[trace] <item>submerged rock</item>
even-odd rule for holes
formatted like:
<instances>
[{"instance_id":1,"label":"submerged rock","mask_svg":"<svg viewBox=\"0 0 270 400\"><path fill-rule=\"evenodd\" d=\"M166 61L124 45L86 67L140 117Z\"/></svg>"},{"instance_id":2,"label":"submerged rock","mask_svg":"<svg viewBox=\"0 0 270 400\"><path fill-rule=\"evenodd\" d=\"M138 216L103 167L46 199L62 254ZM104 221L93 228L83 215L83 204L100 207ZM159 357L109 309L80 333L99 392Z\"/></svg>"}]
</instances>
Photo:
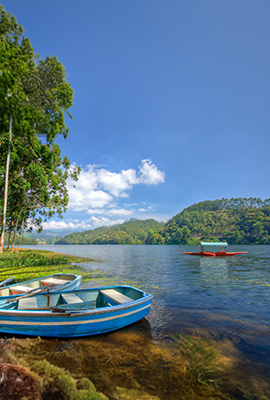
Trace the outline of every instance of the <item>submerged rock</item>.
<instances>
[{"instance_id":1,"label":"submerged rock","mask_svg":"<svg viewBox=\"0 0 270 400\"><path fill-rule=\"evenodd\" d=\"M26 369L16 365L6 363L2 363L0 366L0 400L39 400L41 397L40 385L36 380Z\"/></svg>"}]
</instances>

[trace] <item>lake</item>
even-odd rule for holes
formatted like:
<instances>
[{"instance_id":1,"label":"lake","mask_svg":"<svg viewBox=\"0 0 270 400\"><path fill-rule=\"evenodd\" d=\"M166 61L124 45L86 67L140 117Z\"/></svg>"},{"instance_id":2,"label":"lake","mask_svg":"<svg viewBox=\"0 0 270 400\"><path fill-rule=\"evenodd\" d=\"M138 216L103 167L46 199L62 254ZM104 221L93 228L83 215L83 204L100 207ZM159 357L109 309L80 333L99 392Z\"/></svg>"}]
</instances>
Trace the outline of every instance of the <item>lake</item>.
<instances>
[{"instance_id":1,"label":"lake","mask_svg":"<svg viewBox=\"0 0 270 400\"><path fill-rule=\"evenodd\" d=\"M92 245L56 245L54 246L26 246L34 249L38 248L95 259L100 262L95 263L83 264L86 268L103 271L111 284L128 283L150 292L155 295L150 315L148 319L153 337L159 337L169 333L200 328L223 334L240 336L251 341L255 340L265 345L269 344L270 276L270 246L230 246L229 251L248 251L247 255L240 255L233 257L205 257L181 255L179 246L173 246ZM199 248L195 246L183 246L183 251L194 251ZM94 282L83 286L96 286Z\"/></svg>"},{"instance_id":2,"label":"lake","mask_svg":"<svg viewBox=\"0 0 270 400\"><path fill-rule=\"evenodd\" d=\"M123 283L133 285L153 294L154 298L150 313L147 318L147 324L141 324L142 333L151 337L155 341L161 341L174 335L184 335L197 336L214 340L226 338L234 343L245 357L246 361L260 367L264 375L270 377L270 325L269 320L270 298L270 246L230 246L228 251L247 251L247 254L224 258L220 257L205 257L181 255L179 246L139 246L125 245L58 245L52 246L24 246L28 248L48 250L94 259L98 262L91 262L81 265L90 270L97 270L102 272L102 277L90 283L83 284L82 287ZM198 251L198 246L182 246L182 251Z\"/></svg>"}]
</instances>

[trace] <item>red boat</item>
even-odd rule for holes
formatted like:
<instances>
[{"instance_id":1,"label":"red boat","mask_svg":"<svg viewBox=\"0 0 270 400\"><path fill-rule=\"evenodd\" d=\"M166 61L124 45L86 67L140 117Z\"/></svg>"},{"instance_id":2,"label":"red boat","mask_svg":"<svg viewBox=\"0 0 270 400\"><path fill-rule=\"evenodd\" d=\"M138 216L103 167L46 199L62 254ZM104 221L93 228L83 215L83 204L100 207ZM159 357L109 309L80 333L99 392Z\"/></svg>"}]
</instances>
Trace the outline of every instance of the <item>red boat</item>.
<instances>
[{"instance_id":1,"label":"red boat","mask_svg":"<svg viewBox=\"0 0 270 400\"><path fill-rule=\"evenodd\" d=\"M210 257L214 257L218 256L222 257L229 256L233 256L241 254L245 254L248 252L228 252L226 251L226 247L228 247L228 243L226 242L201 242L200 244L201 248L200 252L182 252L181 246L180 245L181 253L182 254L193 255ZM222 250L215 252L207 251L206 252L204 248L209 246L216 247L222 247Z\"/></svg>"}]
</instances>

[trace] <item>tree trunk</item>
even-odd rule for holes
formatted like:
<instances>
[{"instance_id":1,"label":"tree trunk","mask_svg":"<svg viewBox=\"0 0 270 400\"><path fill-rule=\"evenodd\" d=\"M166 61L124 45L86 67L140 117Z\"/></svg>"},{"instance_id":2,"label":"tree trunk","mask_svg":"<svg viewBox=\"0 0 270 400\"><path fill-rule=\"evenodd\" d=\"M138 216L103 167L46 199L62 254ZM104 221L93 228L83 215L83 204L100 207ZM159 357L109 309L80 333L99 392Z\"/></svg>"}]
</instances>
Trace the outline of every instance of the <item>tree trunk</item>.
<instances>
[{"instance_id":1,"label":"tree trunk","mask_svg":"<svg viewBox=\"0 0 270 400\"><path fill-rule=\"evenodd\" d=\"M12 245L11 253L14 253L14 249L16 236L17 228L17 223L16 226L14 230L13 238Z\"/></svg>"},{"instance_id":2,"label":"tree trunk","mask_svg":"<svg viewBox=\"0 0 270 400\"><path fill-rule=\"evenodd\" d=\"M21 209L18 217L16 221L15 227L14 230L13 240L12 244L12 248L11 252L14 253L15 242L16 238L17 229L19 221L21 215L22 209Z\"/></svg>"},{"instance_id":3,"label":"tree trunk","mask_svg":"<svg viewBox=\"0 0 270 400\"><path fill-rule=\"evenodd\" d=\"M12 136L12 115L10 115L9 135L9 142L8 153L6 163L5 185L4 194L3 214L3 218L2 222L0 240L0 254L4 253L3 252L4 246L4 238L6 222L6 211L7 207L8 187L9 165L10 161L10 151Z\"/></svg>"},{"instance_id":4,"label":"tree trunk","mask_svg":"<svg viewBox=\"0 0 270 400\"><path fill-rule=\"evenodd\" d=\"M10 245L10 241L12 232L12 228L10 227L9 233L8 240L7 250L9 250Z\"/></svg>"},{"instance_id":5,"label":"tree trunk","mask_svg":"<svg viewBox=\"0 0 270 400\"><path fill-rule=\"evenodd\" d=\"M25 214L24 214L22 222L20 236L18 245L17 250L18 253L19 249L21 242L23 232L24 224Z\"/></svg>"}]
</instances>

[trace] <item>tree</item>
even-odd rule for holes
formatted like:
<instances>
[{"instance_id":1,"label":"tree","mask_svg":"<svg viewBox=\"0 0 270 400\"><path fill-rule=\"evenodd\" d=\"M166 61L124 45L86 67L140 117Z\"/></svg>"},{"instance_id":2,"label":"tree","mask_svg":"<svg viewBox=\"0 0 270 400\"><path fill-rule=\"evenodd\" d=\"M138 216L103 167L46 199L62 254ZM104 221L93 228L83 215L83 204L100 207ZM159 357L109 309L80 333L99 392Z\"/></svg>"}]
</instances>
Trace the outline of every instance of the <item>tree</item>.
<instances>
[{"instance_id":1,"label":"tree","mask_svg":"<svg viewBox=\"0 0 270 400\"><path fill-rule=\"evenodd\" d=\"M54 55L43 60L33 52L29 39L23 37L23 30L12 15L5 12L2 5L0 8L0 144L1 148L0 175L1 195L3 195L3 180L5 176L7 182L8 173L9 155L11 159L10 180L13 184L10 191L17 206L9 209L13 216L9 215L13 227L23 226L30 213L33 221L39 225L43 217L50 218L56 211L60 217L67 206L68 199L66 185L66 179L70 176L76 179L78 170L69 170L69 162L67 158L61 159L59 147L54 144L55 137L60 134L67 138L68 132L64 117L66 112L71 118L69 110L72 105L73 93L71 86L66 80L66 73L64 68ZM5 229L5 209L7 202L1 203L2 222L2 230L0 248L1 253L3 248L3 237ZM12 119L12 132L8 128ZM6 156L7 162L3 162ZM7 194L7 183L5 193Z\"/></svg>"}]
</instances>

